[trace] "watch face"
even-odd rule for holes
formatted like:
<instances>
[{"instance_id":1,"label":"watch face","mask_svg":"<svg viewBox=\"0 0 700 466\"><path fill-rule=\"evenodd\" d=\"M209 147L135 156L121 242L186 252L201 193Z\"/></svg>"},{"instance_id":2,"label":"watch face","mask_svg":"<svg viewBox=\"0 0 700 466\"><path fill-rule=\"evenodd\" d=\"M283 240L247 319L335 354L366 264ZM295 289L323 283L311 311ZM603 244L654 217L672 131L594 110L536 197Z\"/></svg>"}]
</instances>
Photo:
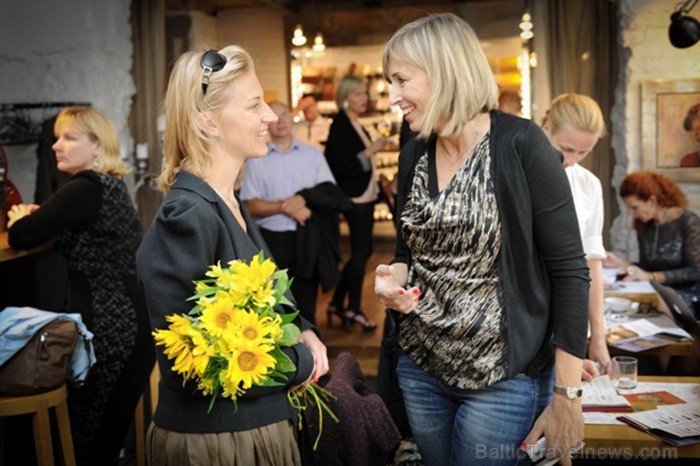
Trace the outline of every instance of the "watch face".
<instances>
[{"instance_id":1,"label":"watch face","mask_svg":"<svg viewBox=\"0 0 700 466\"><path fill-rule=\"evenodd\" d=\"M576 388L572 387L567 387L566 392L567 390L567 397L572 399L577 397L577 393L578 391Z\"/></svg>"}]
</instances>

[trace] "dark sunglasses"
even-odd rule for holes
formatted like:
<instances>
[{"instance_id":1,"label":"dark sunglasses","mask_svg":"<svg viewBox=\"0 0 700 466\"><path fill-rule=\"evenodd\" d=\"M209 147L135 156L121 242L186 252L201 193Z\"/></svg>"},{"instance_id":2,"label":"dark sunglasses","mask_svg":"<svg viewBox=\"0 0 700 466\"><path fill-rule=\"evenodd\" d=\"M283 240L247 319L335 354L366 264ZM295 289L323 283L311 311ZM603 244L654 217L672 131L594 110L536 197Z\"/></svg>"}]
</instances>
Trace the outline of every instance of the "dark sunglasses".
<instances>
[{"instance_id":1,"label":"dark sunglasses","mask_svg":"<svg viewBox=\"0 0 700 466\"><path fill-rule=\"evenodd\" d=\"M227 58L216 50L212 49L204 53L200 61L200 65L204 71L202 79L202 90L204 96L207 90L211 74L222 69L227 64Z\"/></svg>"}]
</instances>

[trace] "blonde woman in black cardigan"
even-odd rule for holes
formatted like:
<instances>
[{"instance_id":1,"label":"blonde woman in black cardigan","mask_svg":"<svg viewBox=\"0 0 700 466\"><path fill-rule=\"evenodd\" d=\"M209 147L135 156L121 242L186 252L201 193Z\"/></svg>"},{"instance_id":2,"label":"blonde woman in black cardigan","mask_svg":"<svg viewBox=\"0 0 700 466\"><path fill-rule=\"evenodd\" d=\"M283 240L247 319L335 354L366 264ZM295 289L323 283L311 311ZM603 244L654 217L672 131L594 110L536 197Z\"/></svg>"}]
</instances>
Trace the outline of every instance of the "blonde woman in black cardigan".
<instances>
[{"instance_id":1,"label":"blonde woman in black cardigan","mask_svg":"<svg viewBox=\"0 0 700 466\"><path fill-rule=\"evenodd\" d=\"M239 46L230 45L219 51L188 52L179 58L172 71L164 105L167 124L164 137L165 164L157 182L166 195L160 210L149 229L137 254L138 273L146 291L151 325L159 330L167 327L166 316L175 313L186 315L193 304L185 300L193 293L193 281L202 278L210 265L240 259L248 261L262 249L269 258L270 253L250 214L234 193L234 184L241 167L248 158L264 156L267 152L268 125L278 120L266 103L249 54ZM203 464L296 466L302 463L294 422L296 411L287 399L287 391L318 379L329 370L326 350L308 321L299 317L296 322L301 330L300 342L285 351L296 366L285 386L253 387L238 399L236 410L230 400L219 396L212 405L191 380L184 386L181 376L172 371L174 361L167 358L159 346L157 354L161 375L158 403L147 437L147 460L151 466Z\"/></svg>"}]
</instances>

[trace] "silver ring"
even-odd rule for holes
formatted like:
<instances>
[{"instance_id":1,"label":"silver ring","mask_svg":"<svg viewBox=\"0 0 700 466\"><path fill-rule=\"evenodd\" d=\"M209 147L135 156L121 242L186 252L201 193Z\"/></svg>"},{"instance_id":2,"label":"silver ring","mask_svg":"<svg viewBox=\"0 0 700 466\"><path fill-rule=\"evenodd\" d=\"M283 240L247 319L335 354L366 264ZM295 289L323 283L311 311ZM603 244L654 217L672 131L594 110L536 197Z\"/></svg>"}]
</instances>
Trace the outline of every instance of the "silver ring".
<instances>
[{"instance_id":1,"label":"silver ring","mask_svg":"<svg viewBox=\"0 0 700 466\"><path fill-rule=\"evenodd\" d=\"M627 270L628 275L631 275L633 273L633 269L632 267L628 267Z\"/></svg>"}]
</instances>

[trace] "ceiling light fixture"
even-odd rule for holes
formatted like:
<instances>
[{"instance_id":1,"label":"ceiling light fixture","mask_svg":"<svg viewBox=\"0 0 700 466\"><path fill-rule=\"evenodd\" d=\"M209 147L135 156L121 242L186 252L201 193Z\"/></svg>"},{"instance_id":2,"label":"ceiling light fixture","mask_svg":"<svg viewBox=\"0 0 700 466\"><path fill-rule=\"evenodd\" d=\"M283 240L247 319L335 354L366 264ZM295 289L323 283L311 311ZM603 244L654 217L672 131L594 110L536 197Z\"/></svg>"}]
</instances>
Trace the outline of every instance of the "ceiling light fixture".
<instances>
[{"instance_id":1,"label":"ceiling light fixture","mask_svg":"<svg viewBox=\"0 0 700 466\"><path fill-rule=\"evenodd\" d=\"M324 51L326 47L324 43L323 37L321 33L319 32L315 35L314 44L312 47L313 51L317 53L320 53Z\"/></svg>"},{"instance_id":2,"label":"ceiling light fixture","mask_svg":"<svg viewBox=\"0 0 700 466\"><path fill-rule=\"evenodd\" d=\"M306 37L304 36L303 31L300 24L298 24L295 28L293 33L292 44L296 46L303 46L306 42Z\"/></svg>"},{"instance_id":3,"label":"ceiling light fixture","mask_svg":"<svg viewBox=\"0 0 700 466\"><path fill-rule=\"evenodd\" d=\"M521 30L520 37L525 40L529 40L534 36L533 27L531 16L528 12L524 12L522 16L519 25Z\"/></svg>"},{"instance_id":4,"label":"ceiling light fixture","mask_svg":"<svg viewBox=\"0 0 700 466\"><path fill-rule=\"evenodd\" d=\"M668 32L670 41L673 46L677 48L687 48L692 46L700 40L700 22L696 19L687 15L695 6L699 0L688 0L683 3L679 3L671 17L671 24Z\"/></svg>"}]
</instances>

